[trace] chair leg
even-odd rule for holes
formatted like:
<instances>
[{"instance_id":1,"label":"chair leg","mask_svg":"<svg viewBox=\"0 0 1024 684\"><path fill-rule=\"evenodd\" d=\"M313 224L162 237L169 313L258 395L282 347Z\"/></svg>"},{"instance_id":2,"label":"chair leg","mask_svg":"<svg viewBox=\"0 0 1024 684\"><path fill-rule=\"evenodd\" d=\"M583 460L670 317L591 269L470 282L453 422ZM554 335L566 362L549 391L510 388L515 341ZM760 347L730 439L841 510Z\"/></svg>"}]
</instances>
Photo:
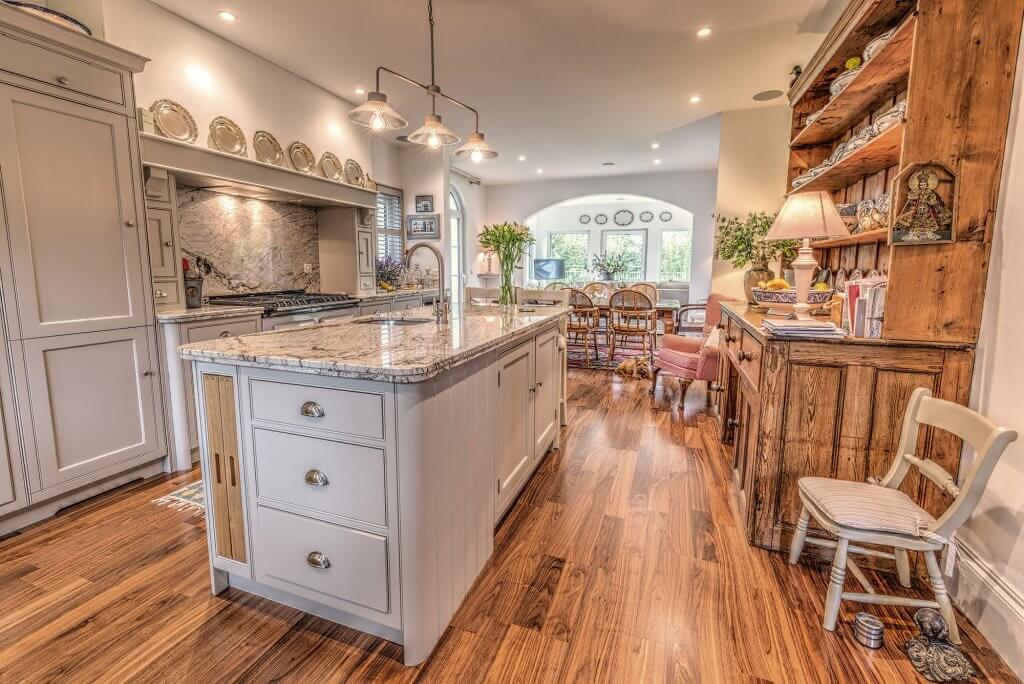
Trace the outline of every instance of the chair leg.
<instances>
[{"instance_id":1,"label":"chair leg","mask_svg":"<svg viewBox=\"0 0 1024 684\"><path fill-rule=\"evenodd\" d=\"M662 369L660 367L654 366L652 370L651 387L650 385L649 394L653 396L656 392L657 382L658 376Z\"/></svg>"},{"instance_id":2,"label":"chair leg","mask_svg":"<svg viewBox=\"0 0 1024 684\"><path fill-rule=\"evenodd\" d=\"M584 335L583 345L584 347L585 360L587 368L591 368L591 362L589 354L590 338L589 333Z\"/></svg>"},{"instance_id":3,"label":"chair leg","mask_svg":"<svg viewBox=\"0 0 1024 684\"><path fill-rule=\"evenodd\" d=\"M802 509L791 543L789 559L789 563L793 565L797 564L805 544L810 514L805 505Z\"/></svg>"},{"instance_id":4,"label":"chair leg","mask_svg":"<svg viewBox=\"0 0 1024 684\"><path fill-rule=\"evenodd\" d=\"M912 587L911 583L910 566L908 553L906 549L898 548L894 548L898 576L901 586L908 588Z\"/></svg>"},{"instance_id":5,"label":"chair leg","mask_svg":"<svg viewBox=\"0 0 1024 684\"><path fill-rule=\"evenodd\" d=\"M607 359L610 367L613 363L616 344L616 334L611 332L607 333L609 337L609 350Z\"/></svg>"},{"instance_id":6,"label":"chair leg","mask_svg":"<svg viewBox=\"0 0 1024 684\"><path fill-rule=\"evenodd\" d=\"M929 577L936 600L939 605L939 611L949 627L949 640L956 645L961 643L955 612L945 586L941 571L934 551L924 551L924 556Z\"/></svg>"},{"instance_id":7,"label":"chair leg","mask_svg":"<svg viewBox=\"0 0 1024 684\"><path fill-rule=\"evenodd\" d=\"M846 573L849 540L841 537L838 542L830 576L830 582L826 598L824 613L823 626L827 631L834 631L838 621Z\"/></svg>"}]
</instances>

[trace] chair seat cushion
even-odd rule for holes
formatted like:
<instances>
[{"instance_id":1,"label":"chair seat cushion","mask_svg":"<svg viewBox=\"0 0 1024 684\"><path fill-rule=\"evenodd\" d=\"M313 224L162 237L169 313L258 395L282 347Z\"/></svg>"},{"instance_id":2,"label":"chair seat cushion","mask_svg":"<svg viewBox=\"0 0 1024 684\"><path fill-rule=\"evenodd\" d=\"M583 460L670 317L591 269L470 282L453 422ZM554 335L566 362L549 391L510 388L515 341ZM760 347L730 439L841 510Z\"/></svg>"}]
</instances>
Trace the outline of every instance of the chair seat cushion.
<instances>
[{"instance_id":1,"label":"chair seat cushion","mask_svg":"<svg viewBox=\"0 0 1024 684\"><path fill-rule=\"evenodd\" d=\"M874 484L814 477L804 477L799 480L798 485L802 493L833 522L842 526L861 530L893 533L911 536L918 536L935 522L934 518L916 504L903 492Z\"/></svg>"},{"instance_id":2,"label":"chair seat cushion","mask_svg":"<svg viewBox=\"0 0 1024 684\"><path fill-rule=\"evenodd\" d=\"M699 359L697 354L681 352L666 348L658 349L657 361L680 368L696 371Z\"/></svg>"}]
</instances>

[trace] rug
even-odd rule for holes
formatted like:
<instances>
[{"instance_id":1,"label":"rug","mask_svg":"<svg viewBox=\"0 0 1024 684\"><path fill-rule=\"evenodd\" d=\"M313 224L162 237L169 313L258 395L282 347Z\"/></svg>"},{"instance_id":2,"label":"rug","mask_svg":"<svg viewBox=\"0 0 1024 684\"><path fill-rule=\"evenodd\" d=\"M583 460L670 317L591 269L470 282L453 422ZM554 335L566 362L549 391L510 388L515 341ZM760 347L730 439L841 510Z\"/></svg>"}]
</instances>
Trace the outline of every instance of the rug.
<instances>
[{"instance_id":1,"label":"rug","mask_svg":"<svg viewBox=\"0 0 1024 684\"><path fill-rule=\"evenodd\" d=\"M200 480L169 493L153 501L157 505L165 506L179 510L192 510L205 511L204 483Z\"/></svg>"},{"instance_id":2,"label":"rug","mask_svg":"<svg viewBox=\"0 0 1024 684\"><path fill-rule=\"evenodd\" d=\"M590 361L590 369L613 371L621 362L631 358L646 355L641 346L616 346L614 361L610 362L608 358L608 347L603 342L603 337L599 337L598 354L596 360L593 346L589 349ZM571 339L567 351L567 365L571 368L588 369L586 357L582 346Z\"/></svg>"}]
</instances>

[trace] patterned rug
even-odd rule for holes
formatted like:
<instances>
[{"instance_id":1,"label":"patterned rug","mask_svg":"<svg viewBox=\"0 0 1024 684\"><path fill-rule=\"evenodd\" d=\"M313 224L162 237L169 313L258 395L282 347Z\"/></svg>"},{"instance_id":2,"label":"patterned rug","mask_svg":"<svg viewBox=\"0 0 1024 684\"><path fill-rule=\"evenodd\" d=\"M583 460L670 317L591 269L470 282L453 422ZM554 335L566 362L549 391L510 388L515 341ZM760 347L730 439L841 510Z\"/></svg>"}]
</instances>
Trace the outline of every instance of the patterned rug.
<instances>
[{"instance_id":1,"label":"patterned rug","mask_svg":"<svg viewBox=\"0 0 1024 684\"><path fill-rule=\"evenodd\" d=\"M179 510L194 510L205 511L204 485L201 480L174 491L155 500L152 502L158 505L170 507Z\"/></svg>"},{"instance_id":2,"label":"patterned rug","mask_svg":"<svg viewBox=\"0 0 1024 684\"><path fill-rule=\"evenodd\" d=\"M587 365L587 359L582 346L570 342L567 352L567 363L570 368L586 368L613 371L619 364L628 359L646 355L641 347L626 346L628 347L617 346L615 353L614 361L608 361L608 347L602 343L598 347L597 359L592 346L589 352L590 360L590 366Z\"/></svg>"}]
</instances>

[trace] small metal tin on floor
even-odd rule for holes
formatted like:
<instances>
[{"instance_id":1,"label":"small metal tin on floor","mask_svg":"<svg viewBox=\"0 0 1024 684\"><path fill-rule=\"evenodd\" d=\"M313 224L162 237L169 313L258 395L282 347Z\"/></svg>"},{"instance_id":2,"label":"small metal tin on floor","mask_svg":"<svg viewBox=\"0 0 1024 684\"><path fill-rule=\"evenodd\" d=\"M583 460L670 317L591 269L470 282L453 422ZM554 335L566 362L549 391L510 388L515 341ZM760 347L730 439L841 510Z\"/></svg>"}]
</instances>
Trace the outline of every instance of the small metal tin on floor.
<instances>
[{"instance_id":1,"label":"small metal tin on floor","mask_svg":"<svg viewBox=\"0 0 1024 684\"><path fill-rule=\"evenodd\" d=\"M884 627L882 622L874 615L864 612L858 612L855 617L854 624L854 631L855 637L859 643L869 648L874 649L880 648L883 643Z\"/></svg>"}]
</instances>

